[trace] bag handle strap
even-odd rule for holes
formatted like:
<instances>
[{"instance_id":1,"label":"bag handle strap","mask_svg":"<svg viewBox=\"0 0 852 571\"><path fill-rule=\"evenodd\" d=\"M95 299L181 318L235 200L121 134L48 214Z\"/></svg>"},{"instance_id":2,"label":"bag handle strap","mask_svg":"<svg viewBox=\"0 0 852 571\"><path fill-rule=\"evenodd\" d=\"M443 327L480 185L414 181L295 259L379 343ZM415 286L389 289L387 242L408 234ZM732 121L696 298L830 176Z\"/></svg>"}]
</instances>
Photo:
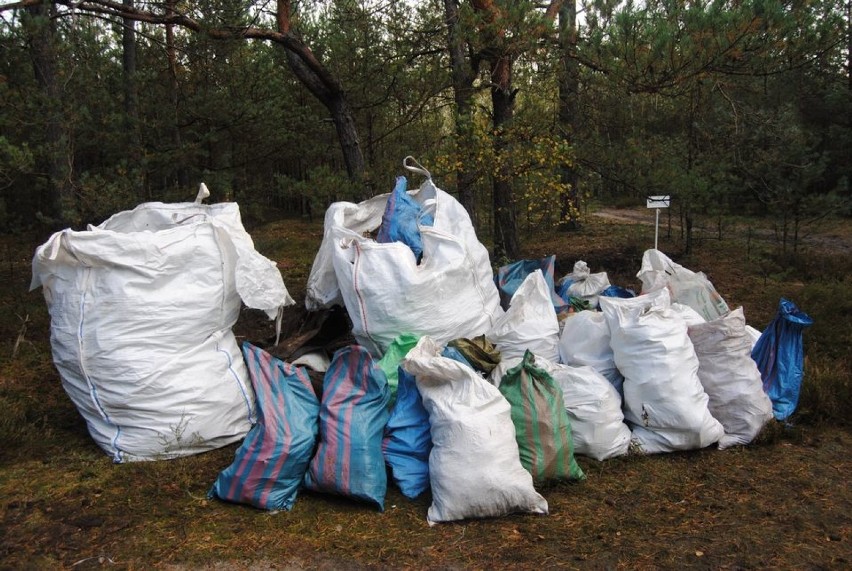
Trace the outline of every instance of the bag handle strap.
<instances>
[{"instance_id":1,"label":"bag handle strap","mask_svg":"<svg viewBox=\"0 0 852 571\"><path fill-rule=\"evenodd\" d=\"M194 202L197 204L202 204L202 201L210 196L210 192L205 183L200 183L198 192Z\"/></svg>"},{"instance_id":2,"label":"bag handle strap","mask_svg":"<svg viewBox=\"0 0 852 571\"><path fill-rule=\"evenodd\" d=\"M414 157L409 155L404 158L403 163L403 167L408 170L422 175L431 181L431 176L430 172L417 161Z\"/></svg>"}]
</instances>

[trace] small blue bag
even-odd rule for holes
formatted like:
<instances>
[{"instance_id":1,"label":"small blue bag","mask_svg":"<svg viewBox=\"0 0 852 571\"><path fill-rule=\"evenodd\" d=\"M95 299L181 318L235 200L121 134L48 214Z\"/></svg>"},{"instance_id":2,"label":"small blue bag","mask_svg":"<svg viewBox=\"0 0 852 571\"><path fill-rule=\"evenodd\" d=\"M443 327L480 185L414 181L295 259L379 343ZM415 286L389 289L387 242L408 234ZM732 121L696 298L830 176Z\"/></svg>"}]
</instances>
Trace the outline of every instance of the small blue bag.
<instances>
[{"instance_id":1,"label":"small blue bag","mask_svg":"<svg viewBox=\"0 0 852 571\"><path fill-rule=\"evenodd\" d=\"M386 426L382 449L386 463L390 467L392 479L407 498L414 499L427 490L430 485L428 461L432 445L428 412L423 405L422 398L416 386L414 377L399 366L399 380L396 403Z\"/></svg>"},{"instance_id":2,"label":"small blue bag","mask_svg":"<svg viewBox=\"0 0 852 571\"><path fill-rule=\"evenodd\" d=\"M751 356L756 363L761 374L764 390L772 401L774 417L780 421L786 420L795 410L798 403L803 376L804 355L803 348L803 330L813 324L813 320L793 303L785 298L781 298L778 312L773 320L761 335L752 350Z\"/></svg>"},{"instance_id":3,"label":"small blue bag","mask_svg":"<svg viewBox=\"0 0 852 571\"><path fill-rule=\"evenodd\" d=\"M376 238L379 243L401 242L409 246L412 250L418 263L422 257L423 249L420 231L420 226L434 226L434 219L432 215L424 212L422 206L407 193L407 179L401 175L396 181L396 185L388 200Z\"/></svg>"},{"instance_id":4,"label":"small blue bag","mask_svg":"<svg viewBox=\"0 0 852 571\"><path fill-rule=\"evenodd\" d=\"M611 285L605 289L600 295L605 297L624 298L631 298L636 297L636 293L632 290L627 288L620 287L620 286Z\"/></svg>"}]
</instances>

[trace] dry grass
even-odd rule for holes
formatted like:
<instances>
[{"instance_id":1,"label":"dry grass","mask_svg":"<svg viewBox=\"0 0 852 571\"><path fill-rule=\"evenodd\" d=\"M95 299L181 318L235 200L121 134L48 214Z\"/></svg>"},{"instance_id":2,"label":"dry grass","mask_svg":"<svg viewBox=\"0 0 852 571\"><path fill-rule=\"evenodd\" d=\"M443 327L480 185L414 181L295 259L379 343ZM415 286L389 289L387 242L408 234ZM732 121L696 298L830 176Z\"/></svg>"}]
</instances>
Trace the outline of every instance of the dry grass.
<instances>
[{"instance_id":1,"label":"dry grass","mask_svg":"<svg viewBox=\"0 0 852 571\"><path fill-rule=\"evenodd\" d=\"M705 240L694 256L675 259L691 269L705 271L731 306L744 305L749 322L761 329L773 317L780 295L796 300L817 322L806 335L807 364L801 416L794 429L771 424L755 445L725 451L709 450L647 457L633 456L608 461L578 460L589 478L581 484L557 484L540 490L550 503L550 516L517 516L428 527L425 516L429 497L411 502L391 487L382 512L332 496L302 493L292 512L274 514L206 499L206 493L219 471L231 462L236 445L201 455L167 462L115 465L90 440L85 425L64 393L50 359L48 318L40 292L26 293L32 250L47 236L0 237L1 308L0 385L0 568L247 569L477 569L508 568L655 569L848 568L852 562L852 498L848 490L850 433L843 423L849 406L850 276L839 269L839 280L790 279L781 272L769 273L757 262L769 256L756 250L744 261L742 242ZM557 274L567 273L578 258L587 261L593 271L608 271L612 283L634 288L643 250L653 243L653 229L591 218L581 233L542 235L526 240L528 257L558 254ZM258 249L279 263L291 294L300 299L321 232L320 225L285 219L252 231ZM265 339L272 327L247 313L238 328L243 336ZM678 241L665 239L660 245L666 252L678 252ZM829 252L821 263L837 270Z\"/></svg>"}]
</instances>

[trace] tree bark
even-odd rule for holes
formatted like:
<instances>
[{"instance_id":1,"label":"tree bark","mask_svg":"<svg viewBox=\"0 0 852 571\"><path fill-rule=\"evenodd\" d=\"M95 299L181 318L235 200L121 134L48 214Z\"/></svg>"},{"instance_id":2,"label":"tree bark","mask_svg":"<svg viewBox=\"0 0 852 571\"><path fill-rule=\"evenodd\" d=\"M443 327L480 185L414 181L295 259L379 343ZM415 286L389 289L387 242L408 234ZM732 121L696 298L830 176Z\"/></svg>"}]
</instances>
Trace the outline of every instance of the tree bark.
<instances>
[{"instance_id":1,"label":"tree bark","mask_svg":"<svg viewBox=\"0 0 852 571\"><path fill-rule=\"evenodd\" d=\"M326 108L330 114L337 133L348 177L355 181L363 181L365 169L365 163L354 115L342 85L319 60L307 45L291 32L291 21L290 0L279 0L277 8L277 22L279 32L287 37L288 41L284 45L289 66L297 78Z\"/></svg>"},{"instance_id":2,"label":"tree bark","mask_svg":"<svg viewBox=\"0 0 852 571\"><path fill-rule=\"evenodd\" d=\"M519 259L520 247L516 218L510 163L507 150L506 132L512 121L516 91L512 87L512 65L520 49L508 36L506 16L493 0L472 0L473 8L484 16L480 31L483 37L485 59L489 62L491 75L492 120L494 131L492 144L498 167L493 179L492 192L492 201L494 212L494 258L499 261ZM544 14L544 23L553 21L562 3L558 0L551 0ZM534 36L539 37L547 34L547 26L541 25L527 31Z\"/></svg>"},{"instance_id":3,"label":"tree bark","mask_svg":"<svg viewBox=\"0 0 852 571\"><path fill-rule=\"evenodd\" d=\"M455 107L455 130L459 161L456 170L456 183L460 201L470 216L474 226L477 227L478 215L476 206L475 183L476 176L473 168L475 151L473 137L473 103L474 89L473 85L477 66L467 54L460 23L459 0L444 0L445 18L448 34L448 44L451 68L451 75Z\"/></svg>"},{"instance_id":4,"label":"tree bark","mask_svg":"<svg viewBox=\"0 0 852 571\"><path fill-rule=\"evenodd\" d=\"M77 222L78 215L75 195L71 184L73 173L73 155L70 135L63 120L61 105L63 100L61 85L57 76L56 32L52 16L55 9L51 4L38 4L25 9L32 64L36 81L46 103L46 151L43 156L43 169L46 173L49 199L49 214L59 226L67 226Z\"/></svg>"},{"instance_id":5,"label":"tree bark","mask_svg":"<svg viewBox=\"0 0 852 571\"><path fill-rule=\"evenodd\" d=\"M579 66L575 56L577 41L576 18L576 0L565 0L559 11L559 39L561 64L558 87L559 95L558 121L560 137L570 143L578 128ZM578 185L579 178L575 165L566 163L560 167L560 182L569 187L560 195L560 230L576 230L580 228L580 209L581 203Z\"/></svg>"},{"instance_id":6,"label":"tree bark","mask_svg":"<svg viewBox=\"0 0 852 571\"><path fill-rule=\"evenodd\" d=\"M492 83L491 94L493 115L494 137L493 142L494 152L498 165L493 184L494 234L494 258L499 262L504 260L513 261L520 258L520 247L519 243L510 165L507 151L506 130L510 125L513 118L515 92L512 91L512 62L510 56L505 55L492 63Z\"/></svg>"}]
</instances>

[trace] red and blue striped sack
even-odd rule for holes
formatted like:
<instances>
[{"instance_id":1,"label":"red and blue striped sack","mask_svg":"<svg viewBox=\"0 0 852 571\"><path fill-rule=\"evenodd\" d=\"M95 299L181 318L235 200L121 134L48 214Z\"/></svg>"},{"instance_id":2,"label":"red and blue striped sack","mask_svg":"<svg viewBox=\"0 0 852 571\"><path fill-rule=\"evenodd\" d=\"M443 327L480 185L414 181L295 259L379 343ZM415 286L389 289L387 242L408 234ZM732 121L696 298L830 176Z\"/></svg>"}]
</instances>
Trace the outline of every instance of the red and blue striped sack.
<instances>
[{"instance_id":1,"label":"red and blue striped sack","mask_svg":"<svg viewBox=\"0 0 852 571\"><path fill-rule=\"evenodd\" d=\"M335 494L372 504L382 511L387 490L387 475L382 449L382 439L389 416L387 408L390 394L386 376L366 348L357 345L351 345L336 351L324 378L319 427L319 444L304 479L305 488L315 491Z\"/></svg>"},{"instance_id":2,"label":"red and blue striped sack","mask_svg":"<svg viewBox=\"0 0 852 571\"><path fill-rule=\"evenodd\" d=\"M208 495L230 502L248 504L266 510L288 510L292 509L315 448L318 433L320 405L305 368L291 365L248 343L244 343L242 349L257 399L258 421L250 430L236 452L234 462L219 474Z\"/></svg>"}]
</instances>

